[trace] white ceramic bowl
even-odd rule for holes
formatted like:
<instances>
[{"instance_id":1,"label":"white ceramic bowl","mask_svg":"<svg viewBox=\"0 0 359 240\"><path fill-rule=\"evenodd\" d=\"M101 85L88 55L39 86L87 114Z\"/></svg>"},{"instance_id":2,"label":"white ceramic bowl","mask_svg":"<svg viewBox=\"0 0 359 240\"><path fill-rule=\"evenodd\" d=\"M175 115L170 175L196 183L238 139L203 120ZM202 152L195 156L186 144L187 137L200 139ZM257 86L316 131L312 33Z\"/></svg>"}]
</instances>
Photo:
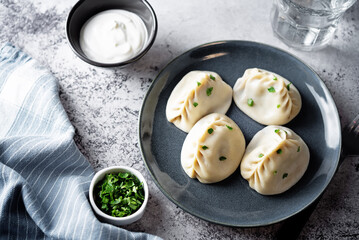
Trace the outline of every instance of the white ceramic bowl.
<instances>
[{"instance_id":1,"label":"white ceramic bowl","mask_svg":"<svg viewBox=\"0 0 359 240\"><path fill-rule=\"evenodd\" d=\"M96 173L91 182L89 190L89 196L91 205L99 219L104 222L112 224L118 226L127 225L132 223L138 220L143 216L148 200L149 196L149 192L147 183L145 179L142 174L138 171L130 167L122 166L114 166L103 169ZM128 216L122 217L114 217L107 214L98 208L94 200L94 188L98 182L102 180L106 174L111 173L117 173L119 172L129 172L133 174L143 183L144 195L144 200L140 208L134 213Z\"/></svg>"}]
</instances>

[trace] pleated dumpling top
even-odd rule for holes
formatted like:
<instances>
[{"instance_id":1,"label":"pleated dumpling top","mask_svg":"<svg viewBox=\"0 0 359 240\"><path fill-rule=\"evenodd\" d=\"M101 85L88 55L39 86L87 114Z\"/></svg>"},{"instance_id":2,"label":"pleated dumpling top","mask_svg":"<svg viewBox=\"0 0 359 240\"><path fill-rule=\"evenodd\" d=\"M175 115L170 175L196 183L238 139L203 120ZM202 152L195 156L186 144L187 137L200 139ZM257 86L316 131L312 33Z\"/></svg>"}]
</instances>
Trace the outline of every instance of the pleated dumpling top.
<instances>
[{"instance_id":1,"label":"pleated dumpling top","mask_svg":"<svg viewBox=\"0 0 359 240\"><path fill-rule=\"evenodd\" d=\"M192 178L196 178L203 183L214 183L223 180L231 175L238 167L242 158L245 148L245 139L241 130L235 122L224 114L212 113L199 120L190 131L184 142L181 153L181 163L182 167L188 176Z\"/></svg>"},{"instance_id":2,"label":"pleated dumpling top","mask_svg":"<svg viewBox=\"0 0 359 240\"><path fill-rule=\"evenodd\" d=\"M264 195L270 195L282 193L290 188L296 183L297 183L304 174L308 166L310 155L309 150L306 144L299 135L290 129L282 126L268 126L257 132L248 145L240 166L242 177L248 181L251 188Z\"/></svg>"},{"instance_id":3,"label":"pleated dumpling top","mask_svg":"<svg viewBox=\"0 0 359 240\"><path fill-rule=\"evenodd\" d=\"M232 88L226 83L222 79L217 73L208 71L191 71L183 77L173 90L168 100L166 107L166 116L168 121L173 123L177 127L185 132L189 132L197 121L206 115L214 112L225 114L231 105L232 99Z\"/></svg>"},{"instance_id":4,"label":"pleated dumpling top","mask_svg":"<svg viewBox=\"0 0 359 240\"><path fill-rule=\"evenodd\" d=\"M265 125L283 125L291 121L300 111L302 104L300 93L297 89L291 82L277 74L264 70L256 68L247 69L242 77L237 80L233 88L233 98L235 103L239 108L243 112L254 120Z\"/></svg>"}]
</instances>

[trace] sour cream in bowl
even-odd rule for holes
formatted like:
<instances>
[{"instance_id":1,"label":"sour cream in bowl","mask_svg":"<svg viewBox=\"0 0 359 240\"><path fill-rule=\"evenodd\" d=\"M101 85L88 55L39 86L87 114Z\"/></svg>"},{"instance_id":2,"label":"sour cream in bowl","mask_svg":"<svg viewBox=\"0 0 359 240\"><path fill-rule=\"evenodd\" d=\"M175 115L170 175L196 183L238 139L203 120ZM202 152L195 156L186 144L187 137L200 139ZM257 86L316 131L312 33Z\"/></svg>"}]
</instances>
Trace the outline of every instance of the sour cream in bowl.
<instances>
[{"instance_id":1,"label":"sour cream in bowl","mask_svg":"<svg viewBox=\"0 0 359 240\"><path fill-rule=\"evenodd\" d=\"M80 33L80 46L85 55L90 59L94 61L106 63L113 63L125 61L130 59L140 52L143 48L147 40L147 31L145 25L139 16L131 12L120 9L114 9L108 10L99 13L90 18L83 26Z\"/></svg>"},{"instance_id":2,"label":"sour cream in bowl","mask_svg":"<svg viewBox=\"0 0 359 240\"><path fill-rule=\"evenodd\" d=\"M70 46L76 55L84 61L95 66L106 67L117 67L126 65L135 62L146 54L153 44L157 33L157 19L154 11L146 0L81 0L74 5L68 16L66 27L67 38Z\"/></svg>"}]
</instances>

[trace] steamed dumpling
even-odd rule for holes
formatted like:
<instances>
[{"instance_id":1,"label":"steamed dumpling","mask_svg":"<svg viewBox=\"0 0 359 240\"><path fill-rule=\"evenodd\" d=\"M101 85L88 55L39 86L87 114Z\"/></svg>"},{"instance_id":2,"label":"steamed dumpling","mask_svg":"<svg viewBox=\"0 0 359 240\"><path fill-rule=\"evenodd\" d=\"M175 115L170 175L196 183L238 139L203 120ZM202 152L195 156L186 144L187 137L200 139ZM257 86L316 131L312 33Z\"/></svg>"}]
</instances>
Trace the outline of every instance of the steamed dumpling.
<instances>
[{"instance_id":1,"label":"steamed dumpling","mask_svg":"<svg viewBox=\"0 0 359 240\"><path fill-rule=\"evenodd\" d=\"M190 130L197 121L204 116L210 113L216 112L225 114L231 105L232 97L232 88L222 80L222 79L216 72L202 71L191 71L185 75L173 90L168 100L166 108L166 116L168 121L171 122L180 129L188 133Z\"/></svg>"},{"instance_id":2,"label":"steamed dumpling","mask_svg":"<svg viewBox=\"0 0 359 240\"><path fill-rule=\"evenodd\" d=\"M196 178L203 183L213 183L221 181L229 176L238 168L245 149L245 140L242 132L235 122L224 114L212 113L199 120L190 131L184 142L181 153L181 163L182 167L188 176L192 178Z\"/></svg>"},{"instance_id":3,"label":"steamed dumpling","mask_svg":"<svg viewBox=\"0 0 359 240\"><path fill-rule=\"evenodd\" d=\"M302 103L300 93L294 85L286 79L277 74L264 70L256 68L247 69L242 77L238 79L233 88L233 97L236 105L246 114L254 120L265 125L284 125L293 119L300 111Z\"/></svg>"},{"instance_id":4,"label":"steamed dumpling","mask_svg":"<svg viewBox=\"0 0 359 240\"><path fill-rule=\"evenodd\" d=\"M302 139L294 132L288 128L280 126L267 126L255 135L248 145L240 166L241 174L244 179L248 180L250 187L257 191L259 193L265 195L279 194L287 190L299 181L299 180L304 174L308 166L310 156L308 147Z\"/></svg>"}]
</instances>

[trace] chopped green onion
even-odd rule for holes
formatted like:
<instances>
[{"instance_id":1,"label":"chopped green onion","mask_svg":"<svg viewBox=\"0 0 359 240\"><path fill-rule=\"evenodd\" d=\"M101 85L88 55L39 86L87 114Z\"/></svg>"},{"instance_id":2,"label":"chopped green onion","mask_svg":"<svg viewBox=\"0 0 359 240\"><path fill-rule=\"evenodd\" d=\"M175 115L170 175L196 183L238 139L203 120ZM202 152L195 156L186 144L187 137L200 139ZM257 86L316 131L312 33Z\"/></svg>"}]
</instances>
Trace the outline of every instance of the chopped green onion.
<instances>
[{"instance_id":1,"label":"chopped green onion","mask_svg":"<svg viewBox=\"0 0 359 240\"><path fill-rule=\"evenodd\" d=\"M258 156L260 158L264 156L261 152Z\"/></svg>"},{"instance_id":2,"label":"chopped green onion","mask_svg":"<svg viewBox=\"0 0 359 240\"><path fill-rule=\"evenodd\" d=\"M202 147L203 151L204 150L208 149L208 147L204 145Z\"/></svg>"},{"instance_id":3,"label":"chopped green onion","mask_svg":"<svg viewBox=\"0 0 359 240\"><path fill-rule=\"evenodd\" d=\"M221 161L228 159L227 158L223 156L222 156L218 159Z\"/></svg>"},{"instance_id":4,"label":"chopped green onion","mask_svg":"<svg viewBox=\"0 0 359 240\"><path fill-rule=\"evenodd\" d=\"M289 83L286 87L289 92L290 90L290 85L293 83Z\"/></svg>"},{"instance_id":5,"label":"chopped green onion","mask_svg":"<svg viewBox=\"0 0 359 240\"><path fill-rule=\"evenodd\" d=\"M234 129L233 128L227 125L225 126L230 130Z\"/></svg>"},{"instance_id":6,"label":"chopped green onion","mask_svg":"<svg viewBox=\"0 0 359 240\"><path fill-rule=\"evenodd\" d=\"M282 179L286 178L288 175L288 173L284 173L282 177Z\"/></svg>"},{"instance_id":7,"label":"chopped green onion","mask_svg":"<svg viewBox=\"0 0 359 240\"><path fill-rule=\"evenodd\" d=\"M300 152L300 146L298 146L297 152Z\"/></svg>"},{"instance_id":8,"label":"chopped green onion","mask_svg":"<svg viewBox=\"0 0 359 240\"><path fill-rule=\"evenodd\" d=\"M198 105L197 101L196 103L195 101L193 104L194 107L197 107Z\"/></svg>"},{"instance_id":9,"label":"chopped green onion","mask_svg":"<svg viewBox=\"0 0 359 240\"><path fill-rule=\"evenodd\" d=\"M144 190L143 185L137 177L131 173L125 172L118 173L110 173L105 175L103 180L95 185L94 193L96 197L95 200L96 205L105 213L111 216L116 217L124 217L130 215L138 210L141 206L144 200Z\"/></svg>"},{"instance_id":10,"label":"chopped green onion","mask_svg":"<svg viewBox=\"0 0 359 240\"><path fill-rule=\"evenodd\" d=\"M271 93L275 92L275 90L273 86L267 89L268 91L269 92L273 92Z\"/></svg>"},{"instance_id":11,"label":"chopped green onion","mask_svg":"<svg viewBox=\"0 0 359 240\"><path fill-rule=\"evenodd\" d=\"M279 148L277 151L277 154L281 154L282 152L281 148L280 150Z\"/></svg>"},{"instance_id":12,"label":"chopped green onion","mask_svg":"<svg viewBox=\"0 0 359 240\"><path fill-rule=\"evenodd\" d=\"M253 106L254 102L252 98L249 98L247 101L248 106Z\"/></svg>"},{"instance_id":13,"label":"chopped green onion","mask_svg":"<svg viewBox=\"0 0 359 240\"><path fill-rule=\"evenodd\" d=\"M277 174L277 170L275 170L274 172L273 170L273 175L276 175Z\"/></svg>"},{"instance_id":14,"label":"chopped green onion","mask_svg":"<svg viewBox=\"0 0 359 240\"><path fill-rule=\"evenodd\" d=\"M214 128L209 128L208 131L209 134L212 134L214 130L212 129Z\"/></svg>"},{"instance_id":15,"label":"chopped green onion","mask_svg":"<svg viewBox=\"0 0 359 240\"><path fill-rule=\"evenodd\" d=\"M277 80L277 78L278 77L274 76L273 80Z\"/></svg>"},{"instance_id":16,"label":"chopped green onion","mask_svg":"<svg viewBox=\"0 0 359 240\"><path fill-rule=\"evenodd\" d=\"M277 108L280 108L281 105L279 104L278 103Z\"/></svg>"},{"instance_id":17,"label":"chopped green onion","mask_svg":"<svg viewBox=\"0 0 359 240\"><path fill-rule=\"evenodd\" d=\"M207 96L210 96L212 92L213 88L214 87L207 88L207 92L206 90Z\"/></svg>"},{"instance_id":18,"label":"chopped green onion","mask_svg":"<svg viewBox=\"0 0 359 240\"><path fill-rule=\"evenodd\" d=\"M280 129L275 129L275 133L279 133Z\"/></svg>"},{"instance_id":19,"label":"chopped green onion","mask_svg":"<svg viewBox=\"0 0 359 240\"><path fill-rule=\"evenodd\" d=\"M202 84L199 82L197 82L197 86L200 86Z\"/></svg>"},{"instance_id":20,"label":"chopped green onion","mask_svg":"<svg viewBox=\"0 0 359 240\"><path fill-rule=\"evenodd\" d=\"M210 75L210 79L215 80L215 77L212 75Z\"/></svg>"}]
</instances>

